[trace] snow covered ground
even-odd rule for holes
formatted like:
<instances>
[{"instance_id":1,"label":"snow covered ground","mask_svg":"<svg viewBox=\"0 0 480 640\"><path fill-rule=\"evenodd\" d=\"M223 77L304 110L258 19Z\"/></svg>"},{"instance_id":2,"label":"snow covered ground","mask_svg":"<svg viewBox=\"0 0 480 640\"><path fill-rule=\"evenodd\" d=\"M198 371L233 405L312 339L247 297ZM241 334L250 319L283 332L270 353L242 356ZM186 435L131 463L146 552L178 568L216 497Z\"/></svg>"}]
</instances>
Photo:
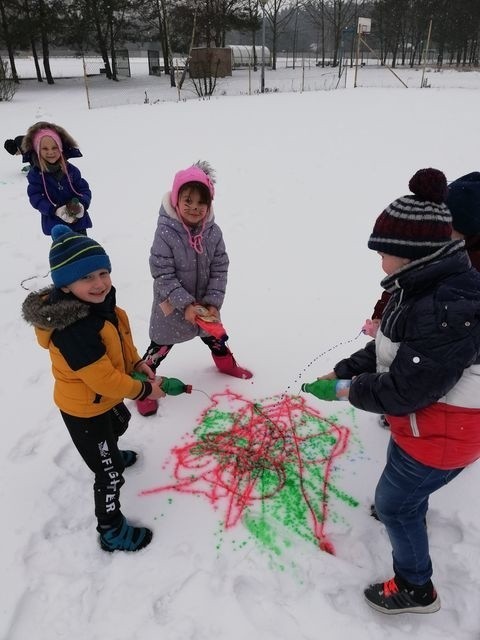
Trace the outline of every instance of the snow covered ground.
<instances>
[{"instance_id":1,"label":"snow covered ground","mask_svg":"<svg viewBox=\"0 0 480 640\"><path fill-rule=\"evenodd\" d=\"M53 401L49 356L36 345L32 329L21 320L20 307L28 289L47 285L49 239L41 234L39 214L30 207L19 158L0 153L2 301L0 340L3 366L0 399L3 407L0 488L2 498L0 636L3 640L246 640L384 639L469 640L480 637L480 511L478 507L479 463L433 497L428 517L435 581L443 606L436 615L388 617L373 611L363 602L363 588L371 581L391 577L390 547L383 526L369 517L369 507L383 464L388 436L374 417L342 403L324 403L310 396L298 405L299 383L313 379L366 341L358 332L379 294L382 275L378 257L365 246L376 216L393 199L408 192L408 180L419 167L441 168L450 180L478 168L480 81L479 73L436 75L452 88L373 88L238 95L234 88L208 101L171 101L87 110L83 80L63 79L51 87L25 81L11 103L0 103L2 139L21 134L36 120L60 123L77 139L84 156L75 162L93 190L91 235L103 244L111 257L118 302L129 314L139 352L147 346L151 291L148 257L161 197L169 189L175 172L202 157L217 169L216 217L223 230L232 263L223 318L236 359L256 373L251 381L230 379L218 374L204 345L198 340L175 347L161 370L194 385L193 395L165 399L156 417L143 418L134 412L124 444L140 452L139 462L125 473L121 507L129 519L153 527L152 545L137 554L106 554L97 546L90 474L74 449ZM247 487L245 469L210 450L199 459L194 443L214 425L226 438L224 414L260 416L259 427L234 441L239 460L253 458L259 433L271 483L251 464L254 487ZM293 440L299 454L278 465L278 450ZM177 477L191 479L191 492L179 491ZM281 83L281 73L267 75L267 87ZM334 549L334 555L321 550L315 533ZM199 473L198 462L208 465L209 475ZM468 76L470 88L457 89ZM328 463L318 463L321 451Z\"/></svg>"}]
</instances>

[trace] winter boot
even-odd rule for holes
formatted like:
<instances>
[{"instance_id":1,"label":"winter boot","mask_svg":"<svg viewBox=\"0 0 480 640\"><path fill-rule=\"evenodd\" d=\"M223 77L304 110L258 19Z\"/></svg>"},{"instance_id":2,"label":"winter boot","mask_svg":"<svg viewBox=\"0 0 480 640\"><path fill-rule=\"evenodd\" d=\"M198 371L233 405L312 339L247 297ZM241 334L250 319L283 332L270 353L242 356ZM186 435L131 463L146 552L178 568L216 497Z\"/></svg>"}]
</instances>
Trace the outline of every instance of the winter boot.
<instances>
[{"instance_id":1,"label":"winter boot","mask_svg":"<svg viewBox=\"0 0 480 640\"><path fill-rule=\"evenodd\" d=\"M370 507L370 515L376 520L380 522L380 519L376 510L375 504L371 504Z\"/></svg>"},{"instance_id":2,"label":"winter boot","mask_svg":"<svg viewBox=\"0 0 480 640\"><path fill-rule=\"evenodd\" d=\"M100 545L103 550L110 552L117 550L124 551L136 551L145 547L151 542L153 534L150 529L143 527L135 527L129 524L123 515L118 525L106 528L100 527L96 527L100 534Z\"/></svg>"},{"instance_id":3,"label":"winter boot","mask_svg":"<svg viewBox=\"0 0 480 640\"><path fill-rule=\"evenodd\" d=\"M129 450L119 450L120 454L122 458L125 468L133 466L136 463L137 459L137 454L135 451Z\"/></svg>"},{"instance_id":4,"label":"winter boot","mask_svg":"<svg viewBox=\"0 0 480 640\"><path fill-rule=\"evenodd\" d=\"M248 370L237 365L232 353L229 350L226 355L219 356L212 353L212 356L216 366L221 373L235 377L244 379L248 379L252 378L253 374Z\"/></svg>"},{"instance_id":5,"label":"winter boot","mask_svg":"<svg viewBox=\"0 0 480 640\"><path fill-rule=\"evenodd\" d=\"M143 416L148 416L156 414L158 409L158 400L154 399L145 398L144 400L136 400L136 404L138 412Z\"/></svg>"},{"instance_id":6,"label":"winter boot","mask_svg":"<svg viewBox=\"0 0 480 640\"><path fill-rule=\"evenodd\" d=\"M410 584L397 575L385 582L373 584L366 588L364 592L365 599L369 605L376 610L386 614L397 614L406 612L413 613L432 613L440 610L440 600L434 587L430 579L425 585L419 586Z\"/></svg>"},{"instance_id":7,"label":"winter boot","mask_svg":"<svg viewBox=\"0 0 480 640\"><path fill-rule=\"evenodd\" d=\"M382 428L386 429L390 429L390 425L387 420L384 414L381 414L379 417L379 423Z\"/></svg>"}]
</instances>

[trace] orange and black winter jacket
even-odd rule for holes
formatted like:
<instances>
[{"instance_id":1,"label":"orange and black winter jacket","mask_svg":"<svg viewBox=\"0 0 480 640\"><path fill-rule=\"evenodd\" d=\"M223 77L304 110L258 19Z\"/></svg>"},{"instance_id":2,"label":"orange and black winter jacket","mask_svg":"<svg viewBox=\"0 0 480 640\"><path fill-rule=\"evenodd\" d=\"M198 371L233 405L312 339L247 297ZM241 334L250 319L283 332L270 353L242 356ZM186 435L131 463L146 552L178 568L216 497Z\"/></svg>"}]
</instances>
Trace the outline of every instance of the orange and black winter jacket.
<instances>
[{"instance_id":1,"label":"orange and black winter jacket","mask_svg":"<svg viewBox=\"0 0 480 640\"><path fill-rule=\"evenodd\" d=\"M130 377L134 367L141 359L134 345L127 314L115 304L115 292L114 287L102 304L86 304L71 294L66 294L52 287L40 291L29 294L24 303L22 309L25 320L34 326L39 345L49 350L55 382L54 391L54 403L65 413L79 417L92 417L106 412L125 398L135 399L143 397L151 391L151 386Z\"/></svg>"}]
</instances>

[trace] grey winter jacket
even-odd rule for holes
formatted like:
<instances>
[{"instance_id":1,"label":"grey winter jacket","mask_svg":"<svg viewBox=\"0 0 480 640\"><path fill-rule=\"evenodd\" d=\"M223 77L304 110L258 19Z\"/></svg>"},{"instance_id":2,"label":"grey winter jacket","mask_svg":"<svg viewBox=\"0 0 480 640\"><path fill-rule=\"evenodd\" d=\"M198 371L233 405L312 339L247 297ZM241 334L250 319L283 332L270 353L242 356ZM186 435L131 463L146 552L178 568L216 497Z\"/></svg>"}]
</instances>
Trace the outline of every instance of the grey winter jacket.
<instances>
[{"instance_id":1,"label":"grey winter jacket","mask_svg":"<svg viewBox=\"0 0 480 640\"><path fill-rule=\"evenodd\" d=\"M215 223L212 207L209 214L203 232L203 253L198 254L190 245L187 232L170 202L169 191L163 198L150 255L150 268L153 279L153 301L150 322L150 339L161 345L168 345L183 342L198 336L206 336L207 334L184 319L184 311L187 306L195 302L205 305L212 305L220 309L223 303L226 287L229 261L220 227ZM201 227L191 230L192 235L199 234Z\"/></svg>"}]
</instances>

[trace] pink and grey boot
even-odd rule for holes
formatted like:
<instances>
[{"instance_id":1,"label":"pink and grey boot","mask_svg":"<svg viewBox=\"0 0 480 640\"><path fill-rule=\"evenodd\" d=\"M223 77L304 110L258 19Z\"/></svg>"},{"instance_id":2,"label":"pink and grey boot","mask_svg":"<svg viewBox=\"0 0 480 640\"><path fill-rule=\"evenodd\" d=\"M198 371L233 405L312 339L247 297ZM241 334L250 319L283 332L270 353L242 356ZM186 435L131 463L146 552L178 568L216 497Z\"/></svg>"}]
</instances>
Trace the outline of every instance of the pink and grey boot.
<instances>
[{"instance_id":1,"label":"pink and grey boot","mask_svg":"<svg viewBox=\"0 0 480 640\"><path fill-rule=\"evenodd\" d=\"M248 370L239 366L235 360L232 353L229 351L226 355L220 356L212 353L213 361L214 359L215 364L220 372L234 377L244 379L248 379L252 378L253 374Z\"/></svg>"}]
</instances>

